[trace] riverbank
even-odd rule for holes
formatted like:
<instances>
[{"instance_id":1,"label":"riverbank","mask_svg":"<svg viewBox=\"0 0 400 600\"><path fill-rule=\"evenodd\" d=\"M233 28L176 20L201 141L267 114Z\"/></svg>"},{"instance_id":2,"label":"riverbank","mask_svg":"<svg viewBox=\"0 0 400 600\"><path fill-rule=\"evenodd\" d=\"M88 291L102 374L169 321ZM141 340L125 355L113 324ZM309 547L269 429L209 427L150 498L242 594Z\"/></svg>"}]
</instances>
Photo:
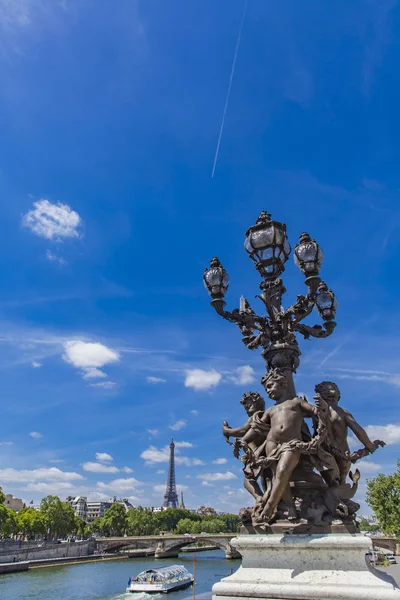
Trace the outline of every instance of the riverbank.
<instances>
[{"instance_id":1,"label":"riverbank","mask_svg":"<svg viewBox=\"0 0 400 600\"><path fill-rule=\"evenodd\" d=\"M120 554L116 555L91 555L79 557L68 557L56 558L42 559L31 561L24 561L12 563L4 563L0 564L0 574L6 574L15 573L32 569L43 568L66 565L74 565L97 562L103 562L119 560L127 560L134 557L127 555ZM144 554L135 556L140 559Z\"/></svg>"}]
</instances>

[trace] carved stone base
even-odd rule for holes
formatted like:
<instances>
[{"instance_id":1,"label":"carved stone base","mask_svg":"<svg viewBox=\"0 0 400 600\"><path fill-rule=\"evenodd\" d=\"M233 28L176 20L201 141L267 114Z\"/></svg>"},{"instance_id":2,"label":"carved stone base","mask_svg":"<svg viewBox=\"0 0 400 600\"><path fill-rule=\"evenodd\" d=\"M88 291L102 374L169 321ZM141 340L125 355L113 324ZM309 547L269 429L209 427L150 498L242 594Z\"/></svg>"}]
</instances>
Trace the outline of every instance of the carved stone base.
<instances>
[{"instance_id":1,"label":"carved stone base","mask_svg":"<svg viewBox=\"0 0 400 600\"><path fill-rule=\"evenodd\" d=\"M253 535L239 536L231 541L243 557L241 566L234 574L213 585L213 600L253 600L257 598L295 600L400 600L400 591L395 582L390 576L368 567L364 556L371 544L371 540L360 534L330 534L326 535Z\"/></svg>"},{"instance_id":2,"label":"carved stone base","mask_svg":"<svg viewBox=\"0 0 400 600\"><path fill-rule=\"evenodd\" d=\"M352 533L350 534L360 533L355 520L351 519L347 521L337 520L329 524L317 525L304 520L300 520L293 522L286 520L279 520L270 525L266 525L254 526L250 523L243 523L240 529L240 534L244 535L255 534L261 535L270 534L331 534L329 533L341 534Z\"/></svg>"}]
</instances>

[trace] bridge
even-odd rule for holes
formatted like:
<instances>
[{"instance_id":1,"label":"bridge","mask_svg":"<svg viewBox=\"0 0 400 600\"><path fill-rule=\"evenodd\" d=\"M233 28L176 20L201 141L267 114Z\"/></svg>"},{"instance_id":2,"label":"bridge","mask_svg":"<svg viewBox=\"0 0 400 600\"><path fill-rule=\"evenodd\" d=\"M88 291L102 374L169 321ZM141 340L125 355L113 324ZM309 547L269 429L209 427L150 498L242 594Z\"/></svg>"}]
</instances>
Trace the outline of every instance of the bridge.
<instances>
[{"instance_id":1,"label":"bridge","mask_svg":"<svg viewBox=\"0 0 400 600\"><path fill-rule=\"evenodd\" d=\"M224 550L227 559L241 558L241 554L232 546L231 541L235 537L235 534L179 535L168 534L167 535L151 536L135 536L119 537L97 538L96 542L97 548L100 552L112 553L120 550L137 549L154 549L155 558L178 557L181 548L200 541L213 546Z\"/></svg>"},{"instance_id":2,"label":"bridge","mask_svg":"<svg viewBox=\"0 0 400 600\"><path fill-rule=\"evenodd\" d=\"M375 550L379 548L385 549L394 554L397 554L397 542L395 537L385 537L371 536L372 545Z\"/></svg>"}]
</instances>

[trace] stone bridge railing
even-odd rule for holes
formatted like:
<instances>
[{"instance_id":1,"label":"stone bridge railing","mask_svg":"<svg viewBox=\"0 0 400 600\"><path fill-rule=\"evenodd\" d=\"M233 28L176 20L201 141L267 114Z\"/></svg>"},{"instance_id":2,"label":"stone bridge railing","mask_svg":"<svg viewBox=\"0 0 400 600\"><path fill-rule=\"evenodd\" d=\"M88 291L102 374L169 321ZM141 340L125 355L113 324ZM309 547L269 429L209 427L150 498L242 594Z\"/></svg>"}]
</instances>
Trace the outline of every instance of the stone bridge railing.
<instances>
[{"instance_id":1,"label":"stone bridge railing","mask_svg":"<svg viewBox=\"0 0 400 600\"><path fill-rule=\"evenodd\" d=\"M372 544L375 550L380 548L385 549L394 554L398 554L398 546L396 538L389 537L385 537L371 536Z\"/></svg>"},{"instance_id":2,"label":"stone bridge railing","mask_svg":"<svg viewBox=\"0 0 400 600\"><path fill-rule=\"evenodd\" d=\"M98 538L96 541L98 551L103 552L115 552L124 549L154 549L156 558L178 557L181 548L200 541L224 550L227 558L238 558L241 556L232 545L231 541L235 536L235 534L197 535L186 536L169 534L171 535L147 536L136 536L120 537Z\"/></svg>"}]
</instances>

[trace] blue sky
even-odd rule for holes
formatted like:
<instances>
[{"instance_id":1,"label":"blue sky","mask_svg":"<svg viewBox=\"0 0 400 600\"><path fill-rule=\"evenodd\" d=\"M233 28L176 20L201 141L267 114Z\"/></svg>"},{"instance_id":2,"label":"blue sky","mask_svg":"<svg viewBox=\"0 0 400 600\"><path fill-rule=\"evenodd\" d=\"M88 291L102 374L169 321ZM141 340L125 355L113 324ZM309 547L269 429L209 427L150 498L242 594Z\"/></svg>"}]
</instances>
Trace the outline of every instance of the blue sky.
<instances>
[{"instance_id":1,"label":"blue sky","mask_svg":"<svg viewBox=\"0 0 400 600\"><path fill-rule=\"evenodd\" d=\"M93 499L124 495L147 506L161 504L167 468L165 448L172 436L179 442L177 478L190 508L203 503L232 511L250 502L241 486L241 469L219 431L223 420L239 426L246 418L239 401L244 390L261 390L262 358L243 347L238 330L212 312L201 276L211 257L217 254L230 274L229 307L237 307L241 293L250 299L258 292L258 276L243 248L244 233L264 208L287 225L292 247L303 230L317 239L324 251L323 277L339 297L338 328L328 340L301 341L302 363L296 378L297 390L312 398L314 384L326 378L335 380L341 388L343 406L351 410L372 435L390 442L361 467L363 477L393 470L399 453L400 317L398 306L400 117L398 81L400 9L396 0L359 0L332 3L249 0L215 176L211 172L243 5L243 0L162 1L0 0L1 134L0 149L1 249L0 358L2 417L0 424L0 481L5 491L35 502L48 493L83 493ZM286 305L306 288L290 257L285 275Z\"/></svg>"}]
</instances>

